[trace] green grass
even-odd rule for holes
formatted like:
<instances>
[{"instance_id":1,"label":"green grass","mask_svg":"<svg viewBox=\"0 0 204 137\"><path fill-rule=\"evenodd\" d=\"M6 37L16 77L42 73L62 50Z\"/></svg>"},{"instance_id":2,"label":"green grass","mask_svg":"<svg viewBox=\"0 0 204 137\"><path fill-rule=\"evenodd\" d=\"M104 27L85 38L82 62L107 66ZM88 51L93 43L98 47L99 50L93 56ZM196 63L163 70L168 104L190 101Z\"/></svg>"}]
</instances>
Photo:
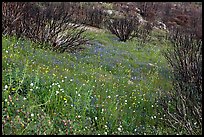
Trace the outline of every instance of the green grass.
<instances>
[{"instance_id":1,"label":"green grass","mask_svg":"<svg viewBox=\"0 0 204 137\"><path fill-rule=\"evenodd\" d=\"M50 51L37 48L32 42L25 40L18 40L14 37L2 37L2 109L2 130L3 134L143 134L172 134L172 131L162 125L160 118L160 110L157 101L158 94L163 91L167 91L171 90L171 81L167 63L160 51L166 48L167 42L155 39L144 45L140 45L137 39L125 42L119 42L115 36L106 32L100 34L92 32L86 32L87 38L92 38L91 45L87 46L85 50L74 54L63 53L61 54Z\"/></svg>"}]
</instances>

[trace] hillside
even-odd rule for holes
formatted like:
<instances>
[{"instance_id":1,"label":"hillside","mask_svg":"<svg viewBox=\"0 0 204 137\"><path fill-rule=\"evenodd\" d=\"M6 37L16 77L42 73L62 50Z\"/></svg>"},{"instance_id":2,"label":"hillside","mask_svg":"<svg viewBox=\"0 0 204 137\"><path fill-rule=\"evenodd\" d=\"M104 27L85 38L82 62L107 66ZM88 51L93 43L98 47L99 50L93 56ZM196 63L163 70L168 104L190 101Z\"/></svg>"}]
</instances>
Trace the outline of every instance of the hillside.
<instances>
[{"instance_id":1,"label":"hillside","mask_svg":"<svg viewBox=\"0 0 204 137\"><path fill-rule=\"evenodd\" d=\"M58 2L32 2L28 3L20 2L3 2L2 11L2 129L2 135L184 135L188 134L193 135L201 134L202 128L202 74L202 39L201 8L199 3L176 3L136 2L97 2L93 3L82 2L78 3L68 2L64 3Z\"/></svg>"},{"instance_id":2,"label":"hillside","mask_svg":"<svg viewBox=\"0 0 204 137\"><path fill-rule=\"evenodd\" d=\"M62 121L71 120L74 134L140 134L148 131L151 135L155 129L145 127L148 129L136 129L138 128L155 123L157 119L150 119L155 114L156 116L155 106L157 94L163 90L169 90L170 85L169 80L168 68L164 67L166 63L161 54L161 50L166 46L155 40L148 44L141 47L136 40L125 43L121 43L117 41L115 36L106 32L102 33L91 32L87 32L88 37L94 37L94 41L85 50L80 53L70 54L65 53L60 54L49 51L46 52L41 49L34 48L29 41L18 41L14 38L7 37L3 37L3 79L2 87L4 92L3 97L4 102L3 109L3 115L11 117L16 124L8 123L4 126L4 134L10 134L9 126L14 126L15 134L30 134L34 133L39 134L65 134L65 126L60 124ZM97 123L103 127L89 127L94 125L86 123L89 118L98 118ZM45 129L36 127L32 132L33 127L29 124L34 121L40 124L39 126L45 125ZM13 110L9 110L6 106L14 102ZM118 129L120 125L124 128L120 133ZM145 112L145 118L147 123L142 123ZM24 128L16 125L23 123ZM14 92L13 95L8 95L7 92ZM20 118L20 122L14 120L18 117ZM50 99L50 102L45 105L43 104ZM91 115L87 115L86 111L90 111ZM129 122L125 124L122 119ZM106 132L105 125L109 127ZM6 99L9 96L12 100ZM30 117L32 113L35 117ZM44 124L48 122L50 120L50 124ZM19 91L20 94L14 94ZM27 91L26 95L22 94ZM83 128L87 126L87 130ZM7 119L2 120L7 122ZM69 130L68 134L72 133ZM26 113L29 115L22 115ZM18 113L14 113L18 110Z\"/></svg>"}]
</instances>

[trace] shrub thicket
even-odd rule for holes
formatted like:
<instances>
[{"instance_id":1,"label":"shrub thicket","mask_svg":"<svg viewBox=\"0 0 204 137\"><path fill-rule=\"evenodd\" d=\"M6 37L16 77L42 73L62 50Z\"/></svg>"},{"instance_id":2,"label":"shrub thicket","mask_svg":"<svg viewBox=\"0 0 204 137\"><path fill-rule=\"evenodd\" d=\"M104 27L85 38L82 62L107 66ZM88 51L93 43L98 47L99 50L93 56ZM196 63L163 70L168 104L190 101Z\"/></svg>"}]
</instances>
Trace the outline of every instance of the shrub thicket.
<instances>
[{"instance_id":1,"label":"shrub thicket","mask_svg":"<svg viewBox=\"0 0 204 137\"><path fill-rule=\"evenodd\" d=\"M170 37L168 38L172 41L172 45L164 54L164 55L168 62L172 70L173 76L173 90L164 97L161 102L160 102L163 108L163 112L165 116L166 125L174 128L177 132L181 132L183 134L201 134L202 128L202 40L197 37L195 33L190 33L182 28L175 28Z\"/></svg>"},{"instance_id":2,"label":"shrub thicket","mask_svg":"<svg viewBox=\"0 0 204 137\"><path fill-rule=\"evenodd\" d=\"M2 16L3 26L2 24L3 30L3 34L13 35L17 35L17 37L25 37L30 39L35 42L42 44L46 43L47 44L52 45L51 49L61 52L70 51L74 51L81 48L80 45L84 44L87 41L83 35L83 32L86 30L80 25L76 24L71 18L72 13L71 11L71 7L70 3L62 3L58 2L54 3L35 3L29 2L31 3L15 2L9 2L3 3Z\"/></svg>"}]
</instances>

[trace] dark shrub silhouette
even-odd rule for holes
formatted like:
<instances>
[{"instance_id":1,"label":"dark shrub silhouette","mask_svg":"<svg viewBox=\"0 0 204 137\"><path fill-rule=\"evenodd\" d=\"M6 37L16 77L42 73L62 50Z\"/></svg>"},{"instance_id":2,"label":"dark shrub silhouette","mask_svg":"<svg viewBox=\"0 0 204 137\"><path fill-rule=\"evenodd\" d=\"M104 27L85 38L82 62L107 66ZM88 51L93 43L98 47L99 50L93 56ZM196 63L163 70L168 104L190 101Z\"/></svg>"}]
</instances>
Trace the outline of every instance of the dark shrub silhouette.
<instances>
[{"instance_id":1,"label":"dark shrub silhouette","mask_svg":"<svg viewBox=\"0 0 204 137\"><path fill-rule=\"evenodd\" d=\"M164 119L165 119L167 126L174 128L178 132L184 131L181 134L202 134L202 75L202 40L196 38L196 34L192 33L188 33L182 28L177 27L174 31L169 38L172 43L172 47L169 48L164 54L164 55L168 62L172 70L173 76L173 91L167 94L164 98L160 100L160 104L163 108L163 112L165 115Z\"/></svg>"},{"instance_id":2,"label":"dark shrub silhouette","mask_svg":"<svg viewBox=\"0 0 204 137\"><path fill-rule=\"evenodd\" d=\"M53 47L48 47L56 51L62 52L69 51L74 51L82 48L79 46L85 44L87 40L86 40L84 35L82 35L85 30L81 25L76 24L71 18L72 13L70 7L71 9L70 3L52 2L41 3L31 2L27 3L17 2L10 2L6 3L3 3L2 15L3 25L2 23L3 30L2 34L6 34L10 35L13 34L19 37L25 37L30 39L35 42L37 42L41 44L45 44L54 45Z\"/></svg>"},{"instance_id":3,"label":"dark shrub silhouette","mask_svg":"<svg viewBox=\"0 0 204 137\"><path fill-rule=\"evenodd\" d=\"M134 19L136 18L126 17L120 17L116 18L112 18L106 21L106 26L111 33L116 35L119 39L121 41L125 42L130 39L131 39L136 36L136 35L138 28L138 24L139 26L138 20Z\"/></svg>"},{"instance_id":4,"label":"dark shrub silhouette","mask_svg":"<svg viewBox=\"0 0 204 137\"><path fill-rule=\"evenodd\" d=\"M104 17L103 10L101 8L93 7L92 8L90 7L86 9L86 17L85 22L86 24L94 27L100 28L103 26L101 26L103 22Z\"/></svg>"}]
</instances>

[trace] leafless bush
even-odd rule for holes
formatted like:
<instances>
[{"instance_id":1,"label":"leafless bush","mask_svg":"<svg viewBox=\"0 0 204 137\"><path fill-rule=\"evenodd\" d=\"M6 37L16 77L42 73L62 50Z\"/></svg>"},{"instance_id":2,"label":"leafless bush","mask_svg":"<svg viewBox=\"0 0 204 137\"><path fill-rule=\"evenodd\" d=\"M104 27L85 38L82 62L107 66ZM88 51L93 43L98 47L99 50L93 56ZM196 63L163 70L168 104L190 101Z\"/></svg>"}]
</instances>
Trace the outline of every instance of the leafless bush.
<instances>
[{"instance_id":1,"label":"leafless bush","mask_svg":"<svg viewBox=\"0 0 204 137\"><path fill-rule=\"evenodd\" d=\"M12 7L13 3L6 3L4 10L3 8L4 22L9 22L4 25L4 32L7 32L6 31L10 33L7 28L11 28L13 30L22 30L13 32L21 37L24 37L29 38L33 41L42 44L48 44L52 45L52 49L59 52L72 51L79 49L82 44L86 43L86 40L84 35L83 37L83 32L85 31L84 27L73 22L72 21L71 17L72 13L70 8L70 3L65 3L57 2L51 3L49 2L41 4L33 2L29 2L31 3L23 3L24 4L21 9L17 8L9 8ZM18 20L19 25L16 25L15 20ZM22 3L16 3L14 4L17 5L22 5ZM13 17L11 20L7 20L9 19L11 15ZM13 23L12 28L8 26ZM11 14L6 14L9 13Z\"/></svg>"},{"instance_id":2,"label":"leafless bush","mask_svg":"<svg viewBox=\"0 0 204 137\"><path fill-rule=\"evenodd\" d=\"M92 26L94 27L101 28L102 26L103 21L105 16L104 15L103 9L98 3L92 2L81 2L77 3L72 3L72 8L71 10L73 14L72 13L71 19L79 23Z\"/></svg>"},{"instance_id":3,"label":"leafless bush","mask_svg":"<svg viewBox=\"0 0 204 137\"><path fill-rule=\"evenodd\" d=\"M158 11L159 11L160 6L158 2L137 2L137 6L140 10L140 14L142 15L144 19L150 22L154 22L156 20Z\"/></svg>"},{"instance_id":4,"label":"leafless bush","mask_svg":"<svg viewBox=\"0 0 204 137\"><path fill-rule=\"evenodd\" d=\"M195 34L191 33L186 33L185 30L177 28L171 35L171 39L172 45L164 54L164 55L171 67L174 76L173 83L174 90L166 95L163 99L160 100L160 104L163 108L163 112L165 115L164 119L165 119L167 125L175 129L178 133L185 134L202 134L202 75L202 39L195 39Z\"/></svg>"},{"instance_id":5,"label":"leafless bush","mask_svg":"<svg viewBox=\"0 0 204 137\"><path fill-rule=\"evenodd\" d=\"M15 33L19 38L20 33L23 31L21 27L20 27L22 23L22 19L24 12L23 14L23 10L26 4L22 2L13 2L11 3L7 2L3 2L2 5L2 34L14 35Z\"/></svg>"},{"instance_id":6,"label":"leafless bush","mask_svg":"<svg viewBox=\"0 0 204 137\"><path fill-rule=\"evenodd\" d=\"M119 39L120 41L124 41L124 42L135 37L138 32L138 28L139 24L137 19L128 17L119 17L117 18L113 18L106 21L106 25L108 29L111 33L116 35Z\"/></svg>"},{"instance_id":7,"label":"leafless bush","mask_svg":"<svg viewBox=\"0 0 204 137\"><path fill-rule=\"evenodd\" d=\"M103 26L101 26L103 22L104 17L103 12L103 10L102 9L98 7L98 8L94 6L93 7L89 7L89 9L87 6L86 13L86 17L85 22L86 24L94 27L100 28Z\"/></svg>"},{"instance_id":8,"label":"leafless bush","mask_svg":"<svg viewBox=\"0 0 204 137\"><path fill-rule=\"evenodd\" d=\"M153 29L153 25L154 26L153 22L148 22L146 23L142 26L141 26L138 37L141 41L141 44L143 44L150 41L151 37L151 33Z\"/></svg>"}]
</instances>

